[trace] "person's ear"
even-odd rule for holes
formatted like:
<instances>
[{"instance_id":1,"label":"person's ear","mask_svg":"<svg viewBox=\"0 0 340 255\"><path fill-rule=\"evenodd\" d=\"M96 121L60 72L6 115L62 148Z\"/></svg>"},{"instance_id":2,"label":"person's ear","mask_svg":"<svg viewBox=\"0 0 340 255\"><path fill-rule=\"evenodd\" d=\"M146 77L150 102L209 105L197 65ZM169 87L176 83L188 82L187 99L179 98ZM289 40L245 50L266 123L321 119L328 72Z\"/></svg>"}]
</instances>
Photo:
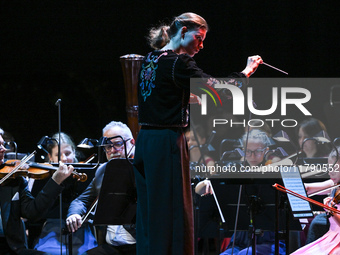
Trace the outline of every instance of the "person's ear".
<instances>
[{"instance_id":1,"label":"person's ear","mask_svg":"<svg viewBox=\"0 0 340 255\"><path fill-rule=\"evenodd\" d=\"M132 145L135 145L135 140L132 138L130 141Z\"/></svg>"},{"instance_id":2,"label":"person's ear","mask_svg":"<svg viewBox=\"0 0 340 255\"><path fill-rule=\"evenodd\" d=\"M187 27L185 26L183 26L181 30L181 38L184 39L185 33L189 32L188 31Z\"/></svg>"}]
</instances>

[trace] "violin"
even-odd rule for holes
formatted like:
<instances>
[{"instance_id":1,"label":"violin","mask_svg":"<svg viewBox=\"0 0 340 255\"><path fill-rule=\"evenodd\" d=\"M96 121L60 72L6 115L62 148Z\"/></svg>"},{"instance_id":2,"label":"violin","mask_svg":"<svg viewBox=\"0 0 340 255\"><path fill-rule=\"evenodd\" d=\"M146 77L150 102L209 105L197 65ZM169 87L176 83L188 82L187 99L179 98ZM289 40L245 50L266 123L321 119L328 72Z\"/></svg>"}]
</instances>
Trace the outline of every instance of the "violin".
<instances>
[{"instance_id":1,"label":"violin","mask_svg":"<svg viewBox=\"0 0 340 255\"><path fill-rule=\"evenodd\" d=\"M10 178L15 178L21 176L32 178L38 180L44 179L49 177L53 172L58 170L58 167L55 167L49 164L41 163L27 162L36 153L34 152L23 160L9 160L5 162L4 167L0 171L0 184L1 184ZM71 175L79 181L84 182L87 180L87 175L84 173L79 173L74 170ZM29 167L28 169L20 169L27 163Z\"/></svg>"},{"instance_id":2,"label":"violin","mask_svg":"<svg viewBox=\"0 0 340 255\"><path fill-rule=\"evenodd\" d=\"M336 208L337 210L336 203L337 205L340 201L340 189L338 188L335 192L335 193L330 203L329 203L330 205L332 201L334 204L333 203L332 208ZM328 216L333 216L334 214L334 212L327 212L327 216L330 217Z\"/></svg>"},{"instance_id":3,"label":"violin","mask_svg":"<svg viewBox=\"0 0 340 255\"><path fill-rule=\"evenodd\" d=\"M338 188L335 193L334 198L333 196L332 202L334 202L336 204L340 203L340 189Z\"/></svg>"},{"instance_id":4,"label":"violin","mask_svg":"<svg viewBox=\"0 0 340 255\"><path fill-rule=\"evenodd\" d=\"M0 185L4 183L7 179L11 178L15 178L19 175L23 175L24 172L25 174L25 170L21 170L28 160L30 160L36 153L36 151L35 151L20 161L16 166L11 169L7 169L7 171L6 173L6 169L3 168L0 170L5 172L5 175L1 178L0 183Z\"/></svg>"},{"instance_id":5,"label":"violin","mask_svg":"<svg viewBox=\"0 0 340 255\"><path fill-rule=\"evenodd\" d=\"M273 186L273 187L279 191L289 194L304 200L314 204L323 208L327 209L331 214L334 213L340 214L340 211L338 210L334 207L329 206L314 200L294 192L293 191L286 188L281 185L275 183ZM340 190L338 189L335 196L334 195L333 202L336 203L336 204L340 202Z\"/></svg>"}]
</instances>

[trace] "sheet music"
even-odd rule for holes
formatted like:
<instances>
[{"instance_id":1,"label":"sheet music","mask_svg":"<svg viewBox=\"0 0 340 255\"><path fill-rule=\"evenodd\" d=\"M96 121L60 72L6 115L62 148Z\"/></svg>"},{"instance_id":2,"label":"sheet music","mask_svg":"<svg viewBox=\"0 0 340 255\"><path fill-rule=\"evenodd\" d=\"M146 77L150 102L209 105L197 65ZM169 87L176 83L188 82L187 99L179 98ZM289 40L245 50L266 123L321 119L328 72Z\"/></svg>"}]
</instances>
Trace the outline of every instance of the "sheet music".
<instances>
[{"instance_id":1,"label":"sheet music","mask_svg":"<svg viewBox=\"0 0 340 255\"><path fill-rule=\"evenodd\" d=\"M299 168L295 166L284 166L280 168L280 172L282 177L283 183L286 188L291 190L303 196L307 197L306 191L300 175ZM308 201L303 200L299 198L289 194L287 194L288 196L289 201L294 217L311 217L313 216L311 207Z\"/></svg>"}]
</instances>

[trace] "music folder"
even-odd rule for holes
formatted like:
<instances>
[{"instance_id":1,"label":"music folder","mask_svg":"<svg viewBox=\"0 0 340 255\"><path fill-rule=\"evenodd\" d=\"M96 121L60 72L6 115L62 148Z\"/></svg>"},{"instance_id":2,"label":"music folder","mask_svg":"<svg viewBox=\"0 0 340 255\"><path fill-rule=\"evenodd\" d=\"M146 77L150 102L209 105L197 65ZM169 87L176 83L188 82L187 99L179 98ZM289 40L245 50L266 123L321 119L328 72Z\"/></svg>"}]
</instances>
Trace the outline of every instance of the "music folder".
<instances>
[{"instance_id":1,"label":"music folder","mask_svg":"<svg viewBox=\"0 0 340 255\"><path fill-rule=\"evenodd\" d=\"M304 186L298 166L280 166L280 172L284 186L288 189L305 197L307 197L307 193ZM311 206L309 202L301 199L290 194L287 194L290 205L292 212L294 218L304 218L313 217L313 214Z\"/></svg>"},{"instance_id":2,"label":"music folder","mask_svg":"<svg viewBox=\"0 0 340 255\"><path fill-rule=\"evenodd\" d=\"M112 159L107 163L98 200L98 203L94 217L94 225L116 225L131 224L135 222L136 208L136 193L135 180L133 170L132 163L126 159Z\"/></svg>"}]
</instances>

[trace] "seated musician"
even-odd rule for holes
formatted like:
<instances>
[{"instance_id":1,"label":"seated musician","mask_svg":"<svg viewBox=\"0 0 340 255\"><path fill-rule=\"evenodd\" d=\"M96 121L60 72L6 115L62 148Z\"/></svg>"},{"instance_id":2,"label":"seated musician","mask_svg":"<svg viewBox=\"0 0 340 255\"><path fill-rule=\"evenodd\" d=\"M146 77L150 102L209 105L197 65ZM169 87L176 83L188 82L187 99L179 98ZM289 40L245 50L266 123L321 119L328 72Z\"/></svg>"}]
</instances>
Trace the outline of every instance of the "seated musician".
<instances>
[{"instance_id":1,"label":"seated musician","mask_svg":"<svg viewBox=\"0 0 340 255\"><path fill-rule=\"evenodd\" d=\"M303 152L304 157L310 158L317 157L327 157L331 150L330 143L317 143L313 140L309 140L305 142L302 149L303 142L306 138L310 138L322 131L327 132L326 126L320 120L313 118L309 118L302 121L296 128L296 134L298 139L298 143ZM305 229L304 232L308 232L306 240L306 244L314 241L323 235L328 231L329 227L329 223L328 219L325 215L325 213L322 213L315 216L308 228ZM315 183L305 183L306 190L308 195L322 189L335 185L331 180L327 180L327 181ZM329 191L325 192L318 195L327 195Z\"/></svg>"},{"instance_id":2,"label":"seated musician","mask_svg":"<svg viewBox=\"0 0 340 255\"><path fill-rule=\"evenodd\" d=\"M268 138L267 134L259 129L252 129L247 133L242 136L242 140L244 145L244 150L246 144L245 159L245 163L252 167L261 166L266 164L265 159L265 155L269 148L270 141ZM198 183L195 189L195 192L200 195L209 194L210 192L209 186L206 185L210 182L205 181L201 181L203 182Z\"/></svg>"},{"instance_id":3,"label":"seated musician","mask_svg":"<svg viewBox=\"0 0 340 255\"><path fill-rule=\"evenodd\" d=\"M326 254L340 254L340 214L334 213L329 215L330 226L328 232L326 233L318 239L311 243L310 243L294 252L293 255L298 255L303 254L303 255ZM324 204L332 207L340 203L339 199L333 199L334 195L339 193L339 188L332 189L331 196L324 199ZM330 178L332 182L336 183L340 183L340 171L329 171ZM336 160L336 150L334 149L330 154L328 158L328 164L333 165ZM339 158L336 163L338 168L340 162ZM337 147L338 153L340 153L340 147ZM325 183L319 183L322 185Z\"/></svg>"},{"instance_id":4,"label":"seated musician","mask_svg":"<svg viewBox=\"0 0 340 255\"><path fill-rule=\"evenodd\" d=\"M258 129L252 129L248 133L244 134L242 138L243 144L245 151L245 164L251 167L259 167L265 164L265 152L269 150L270 141L266 133ZM230 254L239 255L252 254L251 241L248 236L248 232L244 231L238 231L235 239L235 235L232 236L231 241L227 248L221 255L226 255ZM275 248L275 233L270 231L265 231L262 237L257 237L256 252L258 254L274 254ZM195 191L199 194L207 194L211 193L208 181L203 181L197 185ZM285 247L284 243L280 243L279 254L285 254ZM233 242L235 242L233 250Z\"/></svg>"},{"instance_id":5,"label":"seated musician","mask_svg":"<svg viewBox=\"0 0 340 255\"><path fill-rule=\"evenodd\" d=\"M323 131L327 132L325 125L319 120L314 118L310 118L303 120L296 128L296 134L298 138L298 143L300 147L303 151L305 157L309 158L316 157L327 157L329 154L331 150L331 145L328 143L317 143L316 141L312 140L307 140L304 144L303 143L306 138L311 138L320 132ZM303 149L302 147L302 143L303 145Z\"/></svg>"},{"instance_id":6,"label":"seated musician","mask_svg":"<svg viewBox=\"0 0 340 255\"><path fill-rule=\"evenodd\" d=\"M45 216L49 209L53 204L55 200L63 189L61 183L73 172L73 166L67 166L61 163L57 171L53 173L52 177L38 195L34 198L29 191L27 182L25 178L21 176L15 178L6 180L0 188L0 253L5 255L20 254L49 254L39 251L29 250L27 246L27 242L23 223L21 217L33 220L38 220ZM2 137L4 132L0 128L0 164L3 169L4 163L4 155L6 150L4 147L4 141Z\"/></svg>"},{"instance_id":7,"label":"seated musician","mask_svg":"<svg viewBox=\"0 0 340 255\"><path fill-rule=\"evenodd\" d=\"M198 164L204 164L208 167L214 166L216 164L215 163L214 159L207 154L208 151L204 151L204 161L201 155L201 151L198 146L199 143L200 147L206 143L206 135L202 126L198 125L194 127L198 141L199 142L196 141L194 132L192 129L188 129L185 131L185 135L190 153L190 162L194 162ZM214 173L209 173L212 174Z\"/></svg>"},{"instance_id":8,"label":"seated musician","mask_svg":"<svg viewBox=\"0 0 340 255\"><path fill-rule=\"evenodd\" d=\"M99 246L88 251L84 254L136 254L136 247L135 230L134 225L108 225L106 229L104 235L106 242L102 243L97 239ZM82 217L90 206L92 204L99 194L106 166L106 164L102 164L97 170L94 178L83 193L71 203L68 212L68 218L65 220L69 231L75 232L82 226ZM133 155L135 141L129 128L124 123L113 121L103 128L103 136L105 137L122 136L126 143L128 155ZM106 156L108 160L119 158L125 158L124 144L122 142L118 137L111 140L112 144L105 147Z\"/></svg>"},{"instance_id":9,"label":"seated musician","mask_svg":"<svg viewBox=\"0 0 340 255\"><path fill-rule=\"evenodd\" d=\"M312 220L309 226L308 226L304 229L304 233L307 233L305 244L308 244L314 241L324 235L328 230L330 225L329 220L326 213L321 211L320 212L318 211L314 218ZM327 180L322 182L304 183L306 189L307 195L309 195L317 191L319 196L320 195L329 195L331 191L327 188L329 188L335 185L337 183L334 183L332 179ZM320 190L328 189L324 191L323 192L318 192L319 191L320 191Z\"/></svg>"},{"instance_id":10,"label":"seated musician","mask_svg":"<svg viewBox=\"0 0 340 255\"><path fill-rule=\"evenodd\" d=\"M61 249L60 238L60 231L63 231L60 227L60 203L59 198L48 212L48 216L43 226L40 234L35 243L34 249L47 252L54 254L59 254ZM88 250L97 246L95 238L92 232L92 226L87 223L76 233L72 237L72 249L74 254L80 254ZM60 161L64 163L77 163L78 161L76 155L76 147L70 136L62 132L60 134ZM65 188L62 194L62 207L63 211L62 220L62 226L65 226L65 220L68 208L71 202L77 195L77 178L70 177L64 182ZM58 147L59 133L55 133L52 137L51 143L47 145L48 156L50 164L58 162ZM67 243L68 239L66 234L62 239L62 251L67 251Z\"/></svg>"}]
</instances>

